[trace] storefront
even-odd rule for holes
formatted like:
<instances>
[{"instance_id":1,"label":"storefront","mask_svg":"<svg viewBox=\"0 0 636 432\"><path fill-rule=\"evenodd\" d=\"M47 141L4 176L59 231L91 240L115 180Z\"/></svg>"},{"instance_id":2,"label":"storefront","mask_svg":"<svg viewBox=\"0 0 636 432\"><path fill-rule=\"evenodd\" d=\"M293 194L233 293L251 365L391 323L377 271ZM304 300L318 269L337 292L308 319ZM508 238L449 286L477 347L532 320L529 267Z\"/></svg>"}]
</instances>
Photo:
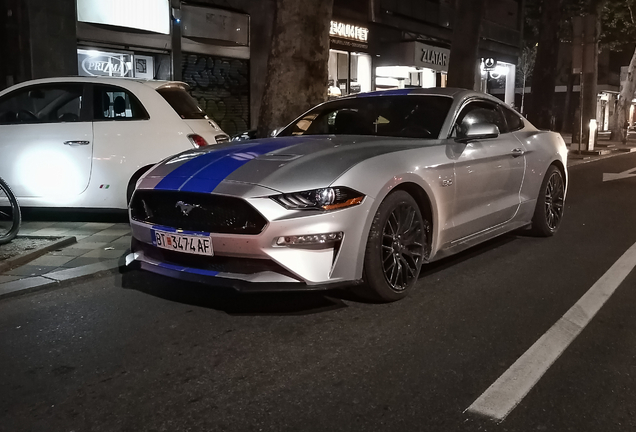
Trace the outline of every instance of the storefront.
<instances>
[{"instance_id":1,"label":"storefront","mask_svg":"<svg viewBox=\"0 0 636 432\"><path fill-rule=\"evenodd\" d=\"M105 2L101 0L77 0L78 71L81 76L133 77L138 78L168 80L177 78L189 84L191 94L208 115L216 121L226 133L233 134L250 128L250 81L249 70L250 48L250 20L249 15L218 9L183 4L178 8L170 8L170 0L133 0Z\"/></svg>"},{"instance_id":2,"label":"storefront","mask_svg":"<svg viewBox=\"0 0 636 432\"><path fill-rule=\"evenodd\" d=\"M492 58L482 58L480 67L481 75L481 79L480 90L485 93L489 93L497 95L503 94L503 101L510 106L514 105L516 79L516 65Z\"/></svg>"},{"instance_id":3,"label":"storefront","mask_svg":"<svg viewBox=\"0 0 636 432\"><path fill-rule=\"evenodd\" d=\"M376 89L413 88L446 87L446 78L450 53L449 49L430 45L417 41L412 41L388 45L381 56L375 71L376 77Z\"/></svg>"},{"instance_id":4,"label":"storefront","mask_svg":"<svg viewBox=\"0 0 636 432\"><path fill-rule=\"evenodd\" d=\"M368 92L372 90L372 58L369 52L369 29L363 26L336 20L332 20L330 31L330 47L328 68L329 78L329 85L328 96L331 98L363 92Z\"/></svg>"}]
</instances>

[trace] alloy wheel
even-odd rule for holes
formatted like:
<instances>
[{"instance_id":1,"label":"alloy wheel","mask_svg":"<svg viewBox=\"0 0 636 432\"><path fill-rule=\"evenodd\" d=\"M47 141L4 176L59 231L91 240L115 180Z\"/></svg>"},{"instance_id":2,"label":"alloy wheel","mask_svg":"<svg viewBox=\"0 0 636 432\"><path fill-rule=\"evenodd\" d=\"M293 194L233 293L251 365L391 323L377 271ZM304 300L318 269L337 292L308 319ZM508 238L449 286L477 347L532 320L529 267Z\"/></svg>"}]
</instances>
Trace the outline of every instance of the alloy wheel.
<instances>
[{"instance_id":1,"label":"alloy wheel","mask_svg":"<svg viewBox=\"0 0 636 432\"><path fill-rule=\"evenodd\" d=\"M556 230L559 226L563 214L564 200L564 185L562 177L559 172L553 172L548 181L545 194L545 210L546 223L551 230Z\"/></svg>"},{"instance_id":2,"label":"alloy wheel","mask_svg":"<svg viewBox=\"0 0 636 432\"><path fill-rule=\"evenodd\" d=\"M413 280L418 276L424 250L422 239L423 222L420 215L411 205L403 203L395 207L387 219L383 230L382 253L382 264L385 277L392 289L396 291L402 291L409 287Z\"/></svg>"}]
</instances>

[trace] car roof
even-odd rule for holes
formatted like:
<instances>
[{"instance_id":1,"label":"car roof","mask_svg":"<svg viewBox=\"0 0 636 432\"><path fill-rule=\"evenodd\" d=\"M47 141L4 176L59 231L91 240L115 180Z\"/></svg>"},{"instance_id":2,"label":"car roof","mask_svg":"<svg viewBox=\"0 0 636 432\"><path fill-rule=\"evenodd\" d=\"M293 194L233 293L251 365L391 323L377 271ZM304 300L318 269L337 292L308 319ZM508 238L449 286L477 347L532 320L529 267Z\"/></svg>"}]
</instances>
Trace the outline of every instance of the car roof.
<instances>
[{"instance_id":1,"label":"car roof","mask_svg":"<svg viewBox=\"0 0 636 432\"><path fill-rule=\"evenodd\" d=\"M93 77L77 76L67 76L65 77L55 77L38 79L26 81L15 85L3 91L2 93L22 87L33 85L53 83L75 82L101 84L109 84L132 89L137 86L147 86L155 89L177 87L186 89L189 87L186 83L178 81L172 81L154 80L123 77L105 77L97 76Z\"/></svg>"},{"instance_id":2,"label":"car roof","mask_svg":"<svg viewBox=\"0 0 636 432\"><path fill-rule=\"evenodd\" d=\"M494 102L501 103L501 100L489 94L472 90L448 87L434 87L430 88L410 88L374 91L375 92L359 93L354 95L342 97L338 99L372 97L395 96L418 95L445 96L454 98L456 100L463 100L474 97L490 100Z\"/></svg>"}]
</instances>

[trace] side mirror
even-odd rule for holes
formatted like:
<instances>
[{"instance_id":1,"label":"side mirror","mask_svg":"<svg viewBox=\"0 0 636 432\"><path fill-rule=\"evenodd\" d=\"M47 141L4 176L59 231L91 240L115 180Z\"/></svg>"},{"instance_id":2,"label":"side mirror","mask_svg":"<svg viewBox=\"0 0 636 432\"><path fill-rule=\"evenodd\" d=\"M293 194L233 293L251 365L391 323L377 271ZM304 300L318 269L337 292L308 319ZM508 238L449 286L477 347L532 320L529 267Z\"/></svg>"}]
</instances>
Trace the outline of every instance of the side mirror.
<instances>
[{"instance_id":1,"label":"side mirror","mask_svg":"<svg viewBox=\"0 0 636 432\"><path fill-rule=\"evenodd\" d=\"M500 133L499 128L495 124L487 123L483 123L479 124L475 124L468 126L468 129L464 135L457 138L456 141L466 143L470 141L485 139L489 139L498 137Z\"/></svg>"}]
</instances>

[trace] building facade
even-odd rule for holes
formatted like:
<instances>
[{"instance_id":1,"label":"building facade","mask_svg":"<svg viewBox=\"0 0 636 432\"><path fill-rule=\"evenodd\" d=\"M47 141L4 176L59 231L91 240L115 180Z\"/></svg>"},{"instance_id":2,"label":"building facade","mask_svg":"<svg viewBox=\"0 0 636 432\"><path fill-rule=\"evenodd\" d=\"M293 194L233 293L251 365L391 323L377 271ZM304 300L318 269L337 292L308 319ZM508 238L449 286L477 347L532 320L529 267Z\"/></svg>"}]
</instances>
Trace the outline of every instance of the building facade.
<instances>
[{"instance_id":1,"label":"building facade","mask_svg":"<svg viewBox=\"0 0 636 432\"><path fill-rule=\"evenodd\" d=\"M173 0L0 0L4 6L0 19L0 28L4 30L0 43L0 89L28 79L66 75L95 75L182 80L190 85L191 93L203 108L228 134L238 133L256 126L267 72L267 60L274 19L275 0L198 0L194 2ZM328 95L334 97L368 91L395 88L445 86L453 31L454 0L334 0L333 16L331 20ZM514 76L521 40L523 0L488 0L480 44L481 68L476 64L478 88L487 92L493 75L503 84L502 99L511 104L514 100Z\"/></svg>"}]
</instances>

